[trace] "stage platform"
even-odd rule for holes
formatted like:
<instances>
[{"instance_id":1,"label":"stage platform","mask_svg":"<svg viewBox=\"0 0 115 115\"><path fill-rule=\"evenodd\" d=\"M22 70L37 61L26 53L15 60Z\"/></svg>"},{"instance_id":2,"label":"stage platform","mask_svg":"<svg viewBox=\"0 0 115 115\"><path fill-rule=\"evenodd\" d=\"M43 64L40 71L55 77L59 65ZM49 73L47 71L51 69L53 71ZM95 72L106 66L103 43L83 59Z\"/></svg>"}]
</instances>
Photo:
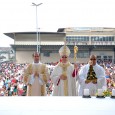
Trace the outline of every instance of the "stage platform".
<instances>
[{"instance_id":1,"label":"stage platform","mask_svg":"<svg viewBox=\"0 0 115 115\"><path fill-rule=\"evenodd\" d=\"M110 97L102 98L90 97L92 98L83 98L78 96L74 97L55 97L51 96L41 97L20 97L16 96L18 97L0 97L0 115L115 115L115 99L111 99Z\"/></svg>"}]
</instances>

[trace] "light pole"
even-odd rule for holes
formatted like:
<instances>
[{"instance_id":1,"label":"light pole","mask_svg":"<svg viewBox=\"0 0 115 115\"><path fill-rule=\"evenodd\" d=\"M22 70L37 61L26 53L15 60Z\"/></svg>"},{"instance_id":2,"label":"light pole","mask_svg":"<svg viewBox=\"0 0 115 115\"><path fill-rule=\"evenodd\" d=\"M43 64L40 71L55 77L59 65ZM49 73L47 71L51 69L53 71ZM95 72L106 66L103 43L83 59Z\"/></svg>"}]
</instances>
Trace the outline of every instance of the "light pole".
<instances>
[{"instance_id":1,"label":"light pole","mask_svg":"<svg viewBox=\"0 0 115 115\"><path fill-rule=\"evenodd\" d=\"M41 53L40 52L40 40L41 42L40 37L40 29L39 32L39 37L38 34L38 18L37 11L37 7L43 4L44 3L40 3L38 4L32 3L32 5L36 7L36 31L37 43L37 52ZM38 49L38 41L39 43L39 52ZM39 38L39 39L38 40L38 38Z\"/></svg>"}]
</instances>

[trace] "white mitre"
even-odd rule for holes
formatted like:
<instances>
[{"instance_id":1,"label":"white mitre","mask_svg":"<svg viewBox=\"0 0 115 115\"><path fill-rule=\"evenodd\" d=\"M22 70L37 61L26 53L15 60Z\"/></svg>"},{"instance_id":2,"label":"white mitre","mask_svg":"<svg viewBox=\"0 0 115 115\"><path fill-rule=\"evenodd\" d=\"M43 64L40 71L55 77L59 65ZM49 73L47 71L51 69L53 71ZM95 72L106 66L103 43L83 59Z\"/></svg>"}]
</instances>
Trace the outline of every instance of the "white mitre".
<instances>
[{"instance_id":1,"label":"white mitre","mask_svg":"<svg viewBox=\"0 0 115 115\"><path fill-rule=\"evenodd\" d=\"M63 46L59 49L59 52L60 56L66 55L67 56L71 55L70 54L70 49L65 45Z\"/></svg>"}]
</instances>

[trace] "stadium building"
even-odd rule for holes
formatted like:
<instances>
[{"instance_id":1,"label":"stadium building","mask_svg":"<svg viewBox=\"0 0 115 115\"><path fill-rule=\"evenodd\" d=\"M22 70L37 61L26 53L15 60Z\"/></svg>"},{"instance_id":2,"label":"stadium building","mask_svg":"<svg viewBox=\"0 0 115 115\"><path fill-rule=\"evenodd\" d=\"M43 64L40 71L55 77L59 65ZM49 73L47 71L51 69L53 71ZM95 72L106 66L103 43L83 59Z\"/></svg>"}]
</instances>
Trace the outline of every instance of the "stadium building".
<instances>
[{"instance_id":1,"label":"stadium building","mask_svg":"<svg viewBox=\"0 0 115 115\"><path fill-rule=\"evenodd\" d=\"M70 56L70 60L73 64L74 60L74 45L76 44L79 50L78 49L77 58L77 62L80 63L87 63L90 54L96 54L99 62L102 61L106 62L111 61L109 62L115 63L115 28L111 28L93 27L85 27L79 28L80 27L73 28L75 27L72 28L59 28L57 32L39 32L39 39L38 50L40 46L41 60L41 61L45 63L49 63L54 62L54 63L60 60L60 57L58 52L60 47L63 45L64 45L64 39L66 39L67 46L70 48L71 52ZM14 32L10 33L3 33L13 39L14 39L14 44L11 44L11 46L14 50L15 51L16 63L28 63L32 62L32 54L37 48L37 41L36 37L37 33L35 32Z\"/></svg>"}]
</instances>

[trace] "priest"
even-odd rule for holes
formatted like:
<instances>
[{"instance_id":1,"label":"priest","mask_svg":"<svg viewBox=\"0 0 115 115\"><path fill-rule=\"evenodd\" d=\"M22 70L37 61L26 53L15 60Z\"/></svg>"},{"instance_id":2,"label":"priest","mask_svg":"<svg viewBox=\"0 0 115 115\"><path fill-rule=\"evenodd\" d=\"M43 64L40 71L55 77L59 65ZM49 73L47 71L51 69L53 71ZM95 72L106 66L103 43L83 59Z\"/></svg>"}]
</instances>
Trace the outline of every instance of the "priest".
<instances>
[{"instance_id":1,"label":"priest","mask_svg":"<svg viewBox=\"0 0 115 115\"><path fill-rule=\"evenodd\" d=\"M51 75L51 79L54 85L53 96L76 96L76 78L78 70L76 62L74 65L70 63L69 58L70 53L70 49L65 45L63 46L59 49L59 53L61 58L61 60L56 66L53 71Z\"/></svg>"},{"instance_id":2,"label":"priest","mask_svg":"<svg viewBox=\"0 0 115 115\"><path fill-rule=\"evenodd\" d=\"M45 64L41 63L40 60L40 54L37 52L36 51L33 55L33 60L35 61L31 64L29 64L29 65L25 71L24 76L24 82L27 86L27 96L45 96L47 95L46 90L46 84L49 79L50 75L48 71L48 69Z\"/></svg>"},{"instance_id":3,"label":"priest","mask_svg":"<svg viewBox=\"0 0 115 115\"><path fill-rule=\"evenodd\" d=\"M79 74L79 78L78 80L80 85L78 93L81 97L82 96L84 95L84 89L89 89L89 92L91 96L95 96L97 91L97 89L101 89L106 87L106 83L105 72L104 68L97 64L96 61L97 59L95 55L91 55L90 58L89 63L85 65L80 69Z\"/></svg>"}]
</instances>

